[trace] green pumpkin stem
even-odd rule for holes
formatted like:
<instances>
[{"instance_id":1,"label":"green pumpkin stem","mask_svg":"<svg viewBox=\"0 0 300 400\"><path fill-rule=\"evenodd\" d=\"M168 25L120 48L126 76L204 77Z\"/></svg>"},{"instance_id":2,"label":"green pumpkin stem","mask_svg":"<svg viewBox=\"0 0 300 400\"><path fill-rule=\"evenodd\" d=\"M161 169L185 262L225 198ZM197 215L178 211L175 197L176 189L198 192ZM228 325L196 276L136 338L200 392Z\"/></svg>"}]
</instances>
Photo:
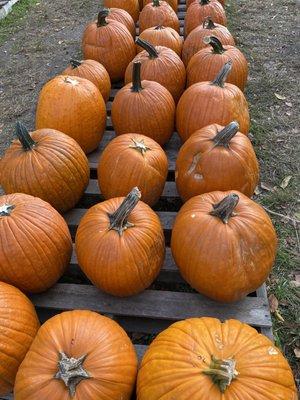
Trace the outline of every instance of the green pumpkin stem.
<instances>
[{"instance_id":1,"label":"green pumpkin stem","mask_svg":"<svg viewBox=\"0 0 300 400\"><path fill-rule=\"evenodd\" d=\"M139 38L136 40L136 44L138 45L148 52L149 56L149 58L154 59L159 57L157 56L159 56L157 51L153 45L147 41Z\"/></svg>"},{"instance_id":2,"label":"green pumpkin stem","mask_svg":"<svg viewBox=\"0 0 300 400\"><path fill-rule=\"evenodd\" d=\"M70 63L71 67L74 69L80 66L81 66L82 62L78 60L72 59L71 58Z\"/></svg>"},{"instance_id":3,"label":"green pumpkin stem","mask_svg":"<svg viewBox=\"0 0 300 400\"><path fill-rule=\"evenodd\" d=\"M239 196L236 194L231 194L227 196L226 196L223 200L213 206L213 210L209 213L210 215L215 216L221 219L224 224L227 224L229 220L234 214L234 210L237 205L239 201Z\"/></svg>"},{"instance_id":4,"label":"green pumpkin stem","mask_svg":"<svg viewBox=\"0 0 300 400\"><path fill-rule=\"evenodd\" d=\"M211 17L206 17L204 20L202 25L204 29L209 29L211 30L216 28L217 27L214 23Z\"/></svg>"},{"instance_id":5,"label":"green pumpkin stem","mask_svg":"<svg viewBox=\"0 0 300 400\"><path fill-rule=\"evenodd\" d=\"M6 216L10 216L12 211L15 207L15 205L5 204L1 206L0 207L0 217Z\"/></svg>"},{"instance_id":6,"label":"green pumpkin stem","mask_svg":"<svg viewBox=\"0 0 300 400\"><path fill-rule=\"evenodd\" d=\"M137 62L133 62L132 80L132 84L131 91L134 92L138 93L139 92L143 89L141 81L141 64L138 60Z\"/></svg>"},{"instance_id":7,"label":"green pumpkin stem","mask_svg":"<svg viewBox=\"0 0 300 400\"><path fill-rule=\"evenodd\" d=\"M101 8L99 13L98 14L97 23L97 27L100 27L108 25L106 18L109 14L109 9L105 8Z\"/></svg>"},{"instance_id":8,"label":"green pumpkin stem","mask_svg":"<svg viewBox=\"0 0 300 400\"><path fill-rule=\"evenodd\" d=\"M224 393L234 379L237 379L238 373L235 368L236 368L236 362L233 358L227 359L221 360L223 359L218 359L213 356L211 358L211 363L209 369L203 371L204 374L210 376L214 384L217 385L221 393Z\"/></svg>"},{"instance_id":9,"label":"green pumpkin stem","mask_svg":"<svg viewBox=\"0 0 300 400\"><path fill-rule=\"evenodd\" d=\"M20 122L17 122L16 127L16 135L21 143L23 147L24 150L27 151L31 150L35 147L37 143L32 139L30 134L25 126L25 125Z\"/></svg>"},{"instance_id":10,"label":"green pumpkin stem","mask_svg":"<svg viewBox=\"0 0 300 400\"><path fill-rule=\"evenodd\" d=\"M160 5L160 1L158 0L153 0L152 5L152 6L157 7L161 6Z\"/></svg>"},{"instance_id":11,"label":"green pumpkin stem","mask_svg":"<svg viewBox=\"0 0 300 400\"><path fill-rule=\"evenodd\" d=\"M216 54L223 54L226 50L218 38L214 36L207 36L203 38L203 43L208 44L206 45L211 45L213 49L213 53Z\"/></svg>"},{"instance_id":12,"label":"green pumpkin stem","mask_svg":"<svg viewBox=\"0 0 300 400\"><path fill-rule=\"evenodd\" d=\"M223 88L227 78L232 68L232 60L230 60L226 62L216 77L212 82L212 84L220 87Z\"/></svg>"},{"instance_id":13,"label":"green pumpkin stem","mask_svg":"<svg viewBox=\"0 0 300 400\"><path fill-rule=\"evenodd\" d=\"M221 146L228 147L229 145L230 140L234 137L239 130L239 124L235 121L234 121L230 123L220 131L217 133L213 140L215 144L215 146Z\"/></svg>"}]
</instances>

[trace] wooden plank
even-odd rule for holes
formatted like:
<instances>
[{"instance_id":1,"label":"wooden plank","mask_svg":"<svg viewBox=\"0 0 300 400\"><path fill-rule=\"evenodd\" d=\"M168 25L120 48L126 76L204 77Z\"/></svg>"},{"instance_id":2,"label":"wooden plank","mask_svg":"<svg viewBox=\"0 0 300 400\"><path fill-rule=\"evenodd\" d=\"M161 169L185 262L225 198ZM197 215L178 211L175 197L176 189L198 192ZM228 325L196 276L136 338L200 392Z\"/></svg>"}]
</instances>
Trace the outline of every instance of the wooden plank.
<instances>
[{"instance_id":1,"label":"wooden plank","mask_svg":"<svg viewBox=\"0 0 300 400\"><path fill-rule=\"evenodd\" d=\"M258 297L264 299L268 304L268 300L266 286L264 283L260 288L258 288L256 292ZM262 327L261 329L261 333L266 336L272 341L274 341L274 337L272 328L272 324L270 327Z\"/></svg>"}]
</instances>

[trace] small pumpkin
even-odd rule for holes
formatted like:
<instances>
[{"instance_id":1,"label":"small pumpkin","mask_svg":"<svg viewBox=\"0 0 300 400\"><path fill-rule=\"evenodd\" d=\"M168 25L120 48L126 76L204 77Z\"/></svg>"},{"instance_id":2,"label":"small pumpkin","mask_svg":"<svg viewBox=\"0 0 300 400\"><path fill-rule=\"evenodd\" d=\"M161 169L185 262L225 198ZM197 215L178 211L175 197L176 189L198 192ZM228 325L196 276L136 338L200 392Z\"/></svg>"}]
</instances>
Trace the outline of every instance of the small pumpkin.
<instances>
[{"instance_id":1,"label":"small pumpkin","mask_svg":"<svg viewBox=\"0 0 300 400\"><path fill-rule=\"evenodd\" d=\"M91 22L85 29L82 40L82 47L84 58L98 61L105 67L110 76L112 82L114 82L123 79L126 68L129 62L133 59L136 54L136 49L133 37L124 24L108 18L109 13L108 9L103 9L99 12L97 22Z\"/></svg>"},{"instance_id":2,"label":"small pumpkin","mask_svg":"<svg viewBox=\"0 0 300 400\"><path fill-rule=\"evenodd\" d=\"M214 36L218 38L220 42L224 45L229 45L234 46L235 44L234 38L226 27L220 24L216 23L208 16L205 20L194 29L190 33L184 42L182 52L182 59L186 67L192 56L202 49L209 45L203 42L204 37L209 36Z\"/></svg>"},{"instance_id":3,"label":"small pumpkin","mask_svg":"<svg viewBox=\"0 0 300 400\"><path fill-rule=\"evenodd\" d=\"M104 0L104 6L108 8L117 8L125 10L126 12L130 14L134 21L135 22L137 22L139 18L139 11L140 7L139 4L139 0Z\"/></svg>"},{"instance_id":4,"label":"small pumpkin","mask_svg":"<svg viewBox=\"0 0 300 400\"><path fill-rule=\"evenodd\" d=\"M165 0L172 8L173 9L175 13L177 13L178 5L178 0ZM153 1L154 0L143 0L143 6L145 6Z\"/></svg>"},{"instance_id":5,"label":"small pumpkin","mask_svg":"<svg viewBox=\"0 0 300 400\"><path fill-rule=\"evenodd\" d=\"M141 63L136 61L133 65L133 74L132 83L129 83L118 92L113 101L111 114L113 126L117 135L128 133L142 134L151 138L161 145L167 142L171 136L174 130L175 104L172 96L166 88L157 82L145 80L141 81L140 73Z\"/></svg>"},{"instance_id":6,"label":"small pumpkin","mask_svg":"<svg viewBox=\"0 0 300 400\"><path fill-rule=\"evenodd\" d=\"M247 136L239 132L239 126L236 122L232 122L225 127L215 124L203 128L195 132L183 145L180 149L176 163L176 171L175 173L177 189L182 199L185 201L194 196L213 191L218 190L224 191L229 190L238 190L251 198L257 185L259 177L259 171L258 162L252 145Z\"/></svg>"},{"instance_id":7,"label":"small pumpkin","mask_svg":"<svg viewBox=\"0 0 300 400\"><path fill-rule=\"evenodd\" d=\"M43 129L35 131L30 134L23 124L18 123L16 129L16 134L18 139L13 142L0 161L0 182L3 188L6 193L26 193L41 198L49 203L60 212L64 212L73 208L80 199L89 181L89 163L84 153L78 144L70 137L58 131L50 129Z\"/></svg>"},{"instance_id":8,"label":"small pumpkin","mask_svg":"<svg viewBox=\"0 0 300 400\"><path fill-rule=\"evenodd\" d=\"M127 67L125 75L125 82L126 84L132 81L133 62L141 62L141 79L144 80L154 81L159 83L165 87L173 96L175 102L176 104L184 91L186 82L186 71L183 63L178 55L172 50L166 47L160 46L153 46L148 42L138 38L136 42L139 46L143 47L145 50L137 55L131 63Z\"/></svg>"},{"instance_id":9,"label":"small pumpkin","mask_svg":"<svg viewBox=\"0 0 300 400\"><path fill-rule=\"evenodd\" d=\"M122 297L134 295L141 292L151 284L158 274L163 263L165 253L164 234L158 216L148 205L140 201L141 194L138 188L134 188L126 197L120 197L107 200L90 208L80 222L76 236L76 249L79 265L94 285L104 291L113 295Z\"/></svg>"},{"instance_id":10,"label":"small pumpkin","mask_svg":"<svg viewBox=\"0 0 300 400\"><path fill-rule=\"evenodd\" d=\"M136 36L136 29L135 22L132 17L126 10L119 8L110 8L108 9L109 13L107 19L108 20L113 20L121 23L126 26L129 31L133 37L134 40Z\"/></svg>"},{"instance_id":11,"label":"small pumpkin","mask_svg":"<svg viewBox=\"0 0 300 400\"><path fill-rule=\"evenodd\" d=\"M49 204L38 198L25 194L18 193L0 196L0 280L13 285L26 292L36 293L44 291L54 285L61 276L69 263L72 251L72 243L70 234L66 223L62 216Z\"/></svg>"},{"instance_id":12,"label":"small pumpkin","mask_svg":"<svg viewBox=\"0 0 300 400\"><path fill-rule=\"evenodd\" d=\"M167 47L173 50L180 58L181 54L183 45L183 40L179 34L172 28L159 25L149 28L145 30L140 34L139 39L149 42L153 46L162 46ZM138 53L144 50L144 48L140 46L137 46L137 51Z\"/></svg>"},{"instance_id":13,"label":"small pumpkin","mask_svg":"<svg viewBox=\"0 0 300 400\"><path fill-rule=\"evenodd\" d=\"M137 400L217 400L280 400L297 400L297 394L292 371L287 361L282 354L267 337L259 333L253 328L237 320L228 320L223 323L217 319L207 317L184 320L174 323L156 337L144 355L138 375L137 386Z\"/></svg>"},{"instance_id":14,"label":"small pumpkin","mask_svg":"<svg viewBox=\"0 0 300 400\"><path fill-rule=\"evenodd\" d=\"M243 93L237 86L225 82L233 64L229 60L223 67L215 79L211 82L202 82L194 84L187 89L181 97L177 107L176 118L176 124L178 132L182 140L185 141L197 130L214 123L224 126L234 120L238 122L241 133L248 134L250 122L247 102Z\"/></svg>"},{"instance_id":15,"label":"small pumpkin","mask_svg":"<svg viewBox=\"0 0 300 400\"><path fill-rule=\"evenodd\" d=\"M0 396L6 396L13 388L15 379L18 369L26 354L39 328L39 323L37 315L33 305L30 301L21 291L14 287L0 281L0 312L1 316L0 323ZM0 220L1 222L1 213Z\"/></svg>"},{"instance_id":16,"label":"small pumpkin","mask_svg":"<svg viewBox=\"0 0 300 400\"><path fill-rule=\"evenodd\" d=\"M56 399L73 400L120 399L129 400L133 391L137 372L137 359L134 347L126 333L116 322L109 318L88 310L75 310L61 313L53 317L44 323L38 333L17 374L14 392L15 400L27 400Z\"/></svg>"},{"instance_id":17,"label":"small pumpkin","mask_svg":"<svg viewBox=\"0 0 300 400\"><path fill-rule=\"evenodd\" d=\"M172 28L178 33L180 33L180 24L177 15L170 5L166 1L156 0L152 0L152 2L144 6L144 7L140 14L139 23L139 30L140 34L146 29L154 26L161 25Z\"/></svg>"},{"instance_id":18,"label":"small pumpkin","mask_svg":"<svg viewBox=\"0 0 300 400\"><path fill-rule=\"evenodd\" d=\"M157 202L163 190L165 184L168 171L168 161L165 153L161 147L153 140L143 135L132 134L130 133L118 136L109 143L101 155L98 166L98 181L101 192L106 199L125 196L128 194L132 187L137 186L140 188L142 195L141 200L151 206Z\"/></svg>"},{"instance_id":19,"label":"small pumpkin","mask_svg":"<svg viewBox=\"0 0 300 400\"><path fill-rule=\"evenodd\" d=\"M86 79L78 77L61 75L54 78L44 85L39 96L36 113L36 129L55 129L68 135L77 141L85 153L89 153L97 148L102 138L106 125L106 108L104 100L99 90L93 83Z\"/></svg>"}]
</instances>

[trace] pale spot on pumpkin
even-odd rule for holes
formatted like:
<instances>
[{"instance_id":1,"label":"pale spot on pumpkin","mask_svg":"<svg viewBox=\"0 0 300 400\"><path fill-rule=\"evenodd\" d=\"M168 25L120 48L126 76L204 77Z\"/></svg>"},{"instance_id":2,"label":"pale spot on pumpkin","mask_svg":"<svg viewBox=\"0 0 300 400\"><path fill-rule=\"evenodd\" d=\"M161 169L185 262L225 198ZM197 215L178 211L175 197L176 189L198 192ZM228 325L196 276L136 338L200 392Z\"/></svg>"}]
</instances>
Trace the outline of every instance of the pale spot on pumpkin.
<instances>
[{"instance_id":1,"label":"pale spot on pumpkin","mask_svg":"<svg viewBox=\"0 0 300 400\"><path fill-rule=\"evenodd\" d=\"M196 180L200 180L203 179L203 175L196 173L195 172L194 177Z\"/></svg>"},{"instance_id":2,"label":"pale spot on pumpkin","mask_svg":"<svg viewBox=\"0 0 300 400\"><path fill-rule=\"evenodd\" d=\"M201 154L200 153L196 153L198 154L194 155L192 162L187 172L189 173L187 174L192 174L195 169L197 164L199 161L201 157Z\"/></svg>"},{"instance_id":3,"label":"pale spot on pumpkin","mask_svg":"<svg viewBox=\"0 0 300 400\"><path fill-rule=\"evenodd\" d=\"M278 351L273 347L269 347L271 348L268 348L268 354L271 355L278 355Z\"/></svg>"},{"instance_id":4,"label":"pale spot on pumpkin","mask_svg":"<svg viewBox=\"0 0 300 400\"><path fill-rule=\"evenodd\" d=\"M70 84L74 86L78 85L79 83L79 81L68 76L68 77L65 78L65 82Z\"/></svg>"},{"instance_id":5,"label":"pale spot on pumpkin","mask_svg":"<svg viewBox=\"0 0 300 400\"><path fill-rule=\"evenodd\" d=\"M218 349L222 350L224 347L224 343L223 345L222 341L218 335L219 334L215 334L215 338L217 345Z\"/></svg>"},{"instance_id":6,"label":"pale spot on pumpkin","mask_svg":"<svg viewBox=\"0 0 300 400\"><path fill-rule=\"evenodd\" d=\"M195 218L195 214L191 214L191 218Z\"/></svg>"}]
</instances>

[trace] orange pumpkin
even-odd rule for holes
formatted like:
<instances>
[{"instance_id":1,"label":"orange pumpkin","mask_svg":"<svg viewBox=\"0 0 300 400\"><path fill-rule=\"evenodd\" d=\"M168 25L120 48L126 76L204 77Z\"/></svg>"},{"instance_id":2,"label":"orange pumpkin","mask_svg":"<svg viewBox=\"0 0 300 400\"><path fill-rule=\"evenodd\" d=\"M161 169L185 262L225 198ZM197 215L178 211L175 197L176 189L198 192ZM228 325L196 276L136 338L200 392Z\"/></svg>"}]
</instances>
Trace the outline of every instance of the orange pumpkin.
<instances>
[{"instance_id":1,"label":"orange pumpkin","mask_svg":"<svg viewBox=\"0 0 300 400\"><path fill-rule=\"evenodd\" d=\"M173 133L174 128L175 104L172 96L167 89L157 82L145 80L141 81L140 74L141 63L136 61L133 65L133 82L128 84L119 91L115 97L112 106L111 116L113 125L117 135L134 132L138 134L142 134L151 138L161 145L167 142Z\"/></svg>"},{"instance_id":2,"label":"orange pumpkin","mask_svg":"<svg viewBox=\"0 0 300 400\"><path fill-rule=\"evenodd\" d=\"M172 95L176 103L177 103L185 88L186 78L186 71L183 63L178 55L172 50L166 47L160 46L153 47L150 43L138 38L136 42L139 46L143 47L145 50L137 55L131 63L127 67L125 75L125 83L128 83L132 81L133 66L134 62L141 62L141 79L144 80L154 81L159 83L165 87Z\"/></svg>"},{"instance_id":3,"label":"orange pumpkin","mask_svg":"<svg viewBox=\"0 0 300 400\"><path fill-rule=\"evenodd\" d=\"M179 34L172 28L159 25L154 27L151 27L143 31L139 37L141 39L148 42L153 46L162 46L167 47L171 49L176 52L176 53L180 58L181 54L183 45L183 40ZM142 46L137 46L137 51L138 53L144 50Z\"/></svg>"},{"instance_id":4,"label":"orange pumpkin","mask_svg":"<svg viewBox=\"0 0 300 400\"><path fill-rule=\"evenodd\" d=\"M128 194L132 187L137 186L140 188L142 195L141 200L151 206L157 202L163 190L165 184L168 171L168 161L165 153L161 147L152 139L142 135L132 134L131 133L121 135L110 142L103 152L99 161L98 170L98 179L100 190L106 199L125 196Z\"/></svg>"},{"instance_id":5,"label":"orange pumpkin","mask_svg":"<svg viewBox=\"0 0 300 400\"><path fill-rule=\"evenodd\" d=\"M143 358L138 376L137 387L137 400L144 400L228 400L297 400L297 393L291 369L287 361L281 353L268 338L260 334L253 328L237 320L228 320L223 323L215 318L195 318L177 322L158 335L151 344Z\"/></svg>"},{"instance_id":6,"label":"orange pumpkin","mask_svg":"<svg viewBox=\"0 0 300 400\"><path fill-rule=\"evenodd\" d=\"M8 394L13 388L17 371L27 352L39 328L39 321L33 305L23 293L13 286L0 282L0 311L1 315L0 324L0 397ZM2 218L0 213L0 224Z\"/></svg>"},{"instance_id":7,"label":"orange pumpkin","mask_svg":"<svg viewBox=\"0 0 300 400\"><path fill-rule=\"evenodd\" d=\"M177 12L178 6L178 0L165 0L172 8L175 12ZM146 5L153 2L153 0L143 0L143 6L147 6Z\"/></svg>"},{"instance_id":8,"label":"orange pumpkin","mask_svg":"<svg viewBox=\"0 0 300 400\"><path fill-rule=\"evenodd\" d=\"M135 22L132 17L128 12L123 9L119 8L109 8L109 13L107 19L108 20L113 20L121 23L126 26L129 31L133 37L134 40L136 36L136 29Z\"/></svg>"},{"instance_id":9,"label":"orange pumpkin","mask_svg":"<svg viewBox=\"0 0 300 400\"><path fill-rule=\"evenodd\" d=\"M135 22L137 22L139 18L139 10L140 6L139 5L139 0L104 0L104 6L108 8L117 8L122 9L126 11L130 14L134 21Z\"/></svg>"},{"instance_id":10,"label":"orange pumpkin","mask_svg":"<svg viewBox=\"0 0 300 400\"><path fill-rule=\"evenodd\" d=\"M190 5L196 1L197 0L186 0L186 6L188 9ZM217 0L222 4L223 8L225 4L225 0Z\"/></svg>"},{"instance_id":11,"label":"orange pumpkin","mask_svg":"<svg viewBox=\"0 0 300 400\"><path fill-rule=\"evenodd\" d=\"M197 130L214 123L225 126L233 120L237 121L240 127L240 131L245 134L248 134L250 122L247 102L243 93L238 87L229 83L225 83L227 76L231 69L232 62L228 61L217 76L212 82L203 82L197 83L191 86L185 91L180 100L177 107L176 118L176 124L178 132L182 140L185 141Z\"/></svg>"},{"instance_id":12,"label":"orange pumpkin","mask_svg":"<svg viewBox=\"0 0 300 400\"><path fill-rule=\"evenodd\" d=\"M164 26L173 28L176 32L180 33L180 24L177 15L170 5L166 1L156 0L152 0L152 2L144 6L144 7L140 14L139 23L139 30L140 34L146 29L159 25L163 25Z\"/></svg>"},{"instance_id":13,"label":"orange pumpkin","mask_svg":"<svg viewBox=\"0 0 300 400\"><path fill-rule=\"evenodd\" d=\"M97 148L102 138L106 125L106 107L101 93L93 83L86 79L78 77L60 75L54 78L44 85L39 96L36 114L36 129L51 128L62 132L68 135L77 141L85 153L89 153Z\"/></svg>"},{"instance_id":14,"label":"orange pumpkin","mask_svg":"<svg viewBox=\"0 0 300 400\"><path fill-rule=\"evenodd\" d=\"M137 370L137 360L134 347L126 333L116 322L111 319L91 311L76 310L58 314L43 324L38 333L17 374L14 392L16 400L44 400L49 399L72 400L120 399L129 400L133 391Z\"/></svg>"},{"instance_id":15,"label":"orange pumpkin","mask_svg":"<svg viewBox=\"0 0 300 400\"><path fill-rule=\"evenodd\" d=\"M149 286L157 276L163 263L165 253L164 234L158 216L149 206L139 200L142 194L135 188L125 197L114 198L98 204L90 209L81 220L76 235L76 249L79 265L94 285L106 292L121 297L137 294Z\"/></svg>"}]
</instances>

